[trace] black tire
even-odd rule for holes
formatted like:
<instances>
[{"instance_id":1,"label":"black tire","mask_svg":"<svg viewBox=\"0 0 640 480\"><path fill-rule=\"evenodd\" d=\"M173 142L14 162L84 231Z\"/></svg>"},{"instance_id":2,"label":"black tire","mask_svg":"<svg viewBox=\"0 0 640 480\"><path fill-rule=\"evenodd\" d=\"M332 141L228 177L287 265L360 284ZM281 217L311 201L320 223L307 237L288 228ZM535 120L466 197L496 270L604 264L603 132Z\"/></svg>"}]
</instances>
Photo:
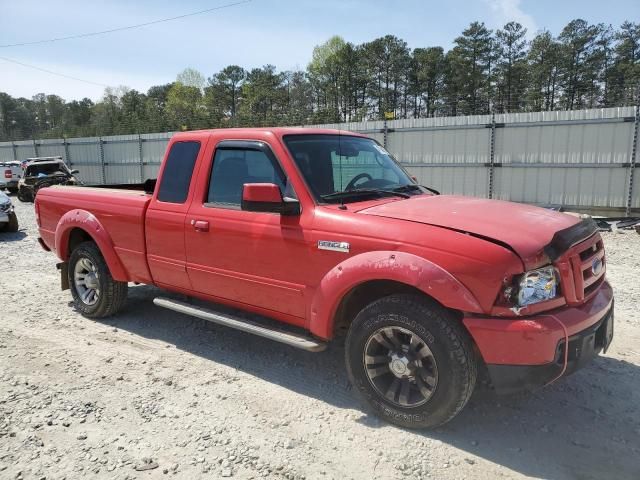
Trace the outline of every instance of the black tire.
<instances>
[{"instance_id":1,"label":"black tire","mask_svg":"<svg viewBox=\"0 0 640 480\"><path fill-rule=\"evenodd\" d=\"M68 275L69 284L75 307L83 316L90 318L101 318L111 316L120 310L126 301L128 289L128 283L114 280L104 259L96 243L88 241L80 244L72 251L69 262ZM95 280L98 286L96 290L97 296L95 303L91 304L82 299L78 288L83 288L76 285L75 276L76 264L86 258L95 268L97 275Z\"/></svg>"},{"instance_id":2,"label":"black tire","mask_svg":"<svg viewBox=\"0 0 640 480\"><path fill-rule=\"evenodd\" d=\"M22 188L18 190L17 198L22 202L33 202L33 195L24 188Z\"/></svg>"},{"instance_id":3,"label":"black tire","mask_svg":"<svg viewBox=\"0 0 640 480\"><path fill-rule=\"evenodd\" d=\"M463 409L473 392L477 375L477 362L471 338L459 321L448 311L430 299L410 294L396 294L373 301L359 313L351 324L346 340L345 356L348 375L353 385L366 402L376 413L390 422L405 428L433 428L448 422ZM394 341L409 339L415 347L408 347L404 358L413 358L403 373L409 376L396 380L398 376L394 355L371 354L370 348L386 348L376 340L384 327L383 339L389 339L388 332L395 332L397 336L391 335ZM388 379L390 384L388 392L394 399L382 395L380 383ZM424 381L422 372L427 371L433 386ZM408 384L404 399L399 395L406 382ZM373 370L384 371L386 358L390 359L385 373L378 373ZM365 353L369 355L365 365ZM416 402L406 401L411 398Z\"/></svg>"},{"instance_id":4,"label":"black tire","mask_svg":"<svg viewBox=\"0 0 640 480\"><path fill-rule=\"evenodd\" d=\"M18 192L18 188L16 187L12 187L8 188L8 191L12 194L16 194Z\"/></svg>"},{"instance_id":5,"label":"black tire","mask_svg":"<svg viewBox=\"0 0 640 480\"><path fill-rule=\"evenodd\" d=\"M8 232L14 232L12 233L18 232L19 226L17 215L13 211L9 216L9 221L7 225L6 230Z\"/></svg>"}]
</instances>

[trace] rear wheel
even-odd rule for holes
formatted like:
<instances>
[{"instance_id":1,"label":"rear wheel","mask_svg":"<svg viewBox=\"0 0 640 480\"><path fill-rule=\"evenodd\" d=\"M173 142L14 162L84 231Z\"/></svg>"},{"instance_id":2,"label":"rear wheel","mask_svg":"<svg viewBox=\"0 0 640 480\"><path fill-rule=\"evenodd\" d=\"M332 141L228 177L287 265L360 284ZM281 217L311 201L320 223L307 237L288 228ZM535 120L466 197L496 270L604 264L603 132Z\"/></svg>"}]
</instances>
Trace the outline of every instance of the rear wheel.
<instances>
[{"instance_id":1,"label":"rear wheel","mask_svg":"<svg viewBox=\"0 0 640 480\"><path fill-rule=\"evenodd\" d=\"M350 380L364 399L377 413L391 422L403 427L416 428L427 428L439 426L449 421L465 406L473 391L477 374L477 366L471 340L462 326L448 311L433 301L416 295L400 294L385 297L371 303L360 312L351 325L346 342L346 363Z\"/></svg>"},{"instance_id":2,"label":"rear wheel","mask_svg":"<svg viewBox=\"0 0 640 480\"><path fill-rule=\"evenodd\" d=\"M126 300L128 287L127 283L114 280L102 255L96 244L92 242L83 242L74 249L69 260L68 277L71 292L73 297L75 308L85 316L91 318L101 318L115 314L124 304Z\"/></svg>"}]
</instances>

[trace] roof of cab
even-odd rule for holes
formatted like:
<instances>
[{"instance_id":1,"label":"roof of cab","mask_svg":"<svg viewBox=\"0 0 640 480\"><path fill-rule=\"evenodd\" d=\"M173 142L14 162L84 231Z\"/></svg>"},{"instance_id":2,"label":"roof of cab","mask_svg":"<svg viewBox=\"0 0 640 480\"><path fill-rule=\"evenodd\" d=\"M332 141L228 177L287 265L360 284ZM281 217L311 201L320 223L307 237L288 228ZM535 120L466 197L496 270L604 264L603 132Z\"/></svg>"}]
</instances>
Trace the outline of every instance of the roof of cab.
<instances>
[{"instance_id":1,"label":"roof of cab","mask_svg":"<svg viewBox=\"0 0 640 480\"><path fill-rule=\"evenodd\" d=\"M344 130L316 128L304 127L262 127L260 128L225 128L213 129L197 130L182 132L177 132L174 136L185 136L194 135L198 136L224 132L232 134L245 133L243 134L258 133L270 133L280 138L287 135L307 135L311 134L324 135L344 135L365 137L363 134Z\"/></svg>"}]
</instances>

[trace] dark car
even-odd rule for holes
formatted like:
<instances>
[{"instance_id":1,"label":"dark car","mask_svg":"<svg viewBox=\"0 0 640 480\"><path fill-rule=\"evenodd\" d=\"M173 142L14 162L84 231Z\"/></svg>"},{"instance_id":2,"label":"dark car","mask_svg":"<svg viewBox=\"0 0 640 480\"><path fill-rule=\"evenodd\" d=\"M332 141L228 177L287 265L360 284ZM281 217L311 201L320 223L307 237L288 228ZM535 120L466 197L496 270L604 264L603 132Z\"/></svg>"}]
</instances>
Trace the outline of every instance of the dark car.
<instances>
[{"instance_id":1,"label":"dark car","mask_svg":"<svg viewBox=\"0 0 640 480\"><path fill-rule=\"evenodd\" d=\"M25 202L33 202L36 195L39 189L53 185L77 185L83 183L74 176L79 171L70 169L64 162L61 157L31 158L25 167L24 174L18 184L18 200Z\"/></svg>"},{"instance_id":2,"label":"dark car","mask_svg":"<svg viewBox=\"0 0 640 480\"><path fill-rule=\"evenodd\" d=\"M18 232L18 220L16 214L15 214L13 205L10 198L4 192L0 191L0 232Z\"/></svg>"}]
</instances>

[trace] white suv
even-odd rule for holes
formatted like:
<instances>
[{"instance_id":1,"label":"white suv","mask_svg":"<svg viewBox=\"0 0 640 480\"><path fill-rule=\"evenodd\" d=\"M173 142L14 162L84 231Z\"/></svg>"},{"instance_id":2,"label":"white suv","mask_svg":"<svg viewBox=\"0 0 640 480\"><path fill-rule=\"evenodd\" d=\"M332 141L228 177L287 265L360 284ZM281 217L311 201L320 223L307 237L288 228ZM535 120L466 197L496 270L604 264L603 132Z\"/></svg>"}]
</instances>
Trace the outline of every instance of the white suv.
<instances>
[{"instance_id":1,"label":"white suv","mask_svg":"<svg viewBox=\"0 0 640 480\"><path fill-rule=\"evenodd\" d=\"M17 161L0 162L0 189L7 188L12 193L16 193L18 190L18 182L22 175L23 170L20 162L16 160Z\"/></svg>"}]
</instances>

